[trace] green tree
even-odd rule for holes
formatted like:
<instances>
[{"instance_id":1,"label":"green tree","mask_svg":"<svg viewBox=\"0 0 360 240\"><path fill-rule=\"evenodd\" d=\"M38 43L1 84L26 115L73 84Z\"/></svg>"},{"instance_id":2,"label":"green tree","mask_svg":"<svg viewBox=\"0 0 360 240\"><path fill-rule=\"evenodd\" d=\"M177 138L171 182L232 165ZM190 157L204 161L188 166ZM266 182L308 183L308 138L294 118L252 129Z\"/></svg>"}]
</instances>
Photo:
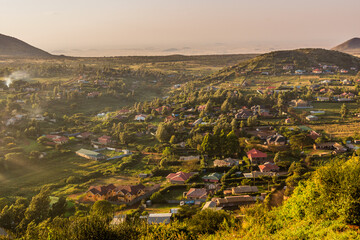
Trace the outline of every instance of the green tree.
<instances>
[{"instance_id":1,"label":"green tree","mask_svg":"<svg viewBox=\"0 0 360 240\"><path fill-rule=\"evenodd\" d=\"M225 113L229 112L230 108L231 107L229 102L227 98L222 104L221 106L221 110L224 114Z\"/></svg>"},{"instance_id":2,"label":"green tree","mask_svg":"<svg viewBox=\"0 0 360 240\"><path fill-rule=\"evenodd\" d=\"M239 150L239 142L238 138L235 134L234 131L230 131L226 137L226 155L228 156L232 156L237 155L237 154Z\"/></svg>"},{"instance_id":3,"label":"green tree","mask_svg":"<svg viewBox=\"0 0 360 240\"><path fill-rule=\"evenodd\" d=\"M176 142L176 136L174 135L172 135L169 142L171 144L175 144Z\"/></svg>"},{"instance_id":4,"label":"green tree","mask_svg":"<svg viewBox=\"0 0 360 240\"><path fill-rule=\"evenodd\" d=\"M310 145L314 143L314 141L307 135L309 134L303 133L299 133L301 134L294 135L290 137L290 144L292 149L298 149L303 150L304 147Z\"/></svg>"},{"instance_id":5,"label":"green tree","mask_svg":"<svg viewBox=\"0 0 360 240\"><path fill-rule=\"evenodd\" d=\"M214 233L221 228L222 224L229 224L231 223L230 219L230 215L224 211L223 210L217 211L209 209L204 209L206 210L200 211L191 218L190 223L190 231L194 234L212 234Z\"/></svg>"},{"instance_id":6,"label":"green tree","mask_svg":"<svg viewBox=\"0 0 360 240\"><path fill-rule=\"evenodd\" d=\"M102 217L108 217L112 216L113 212L113 208L110 202L109 202L105 200L98 200L100 201L96 201L91 208L91 211L90 211L92 215L96 215Z\"/></svg>"},{"instance_id":7,"label":"green tree","mask_svg":"<svg viewBox=\"0 0 360 240\"><path fill-rule=\"evenodd\" d=\"M160 123L156 132L156 136L159 141L162 142L167 142L171 136L168 130L168 126L164 123Z\"/></svg>"},{"instance_id":8,"label":"green tree","mask_svg":"<svg viewBox=\"0 0 360 240\"><path fill-rule=\"evenodd\" d=\"M207 103L206 104L204 111L207 113L208 113L212 112L213 108L213 105L210 99L209 99Z\"/></svg>"},{"instance_id":9,"label":"green tree","mask_svg":"<svg viewBox=\"0 0 360 240\"><path fill-rule=\"evenodd\" d=\"M44 188L42 188L40 192L40 193L33 197L28 207L25 212L24 217L20 225L20 230L21 228L23 232L27 227L27 226L30 222L34 221L35 224L38 224L49 217L50 204L49 191L48 189Z\"/></svg>"},{"instance_id":10,"label":"green tree","mask_svg":"<svg viewBox=\"0 0 360 240\"><path fill-rule=\"evenodd\" d=\"M202 143L201 144L201 148L204 154L205 153L211 155L213 154L213 147L212 138L210 134L208 132L203 139Z\"/></svg>"},{"instance_id":11,"label":"green tree","mask_svg":"<svg viewBox=\"0 0 360 240\"><path fill-rule=\"evenodd\" d=\"M343 104L341 107L340 112L341 118L344 118L348 115L349 111L346 104Z\"/></svg>"},{"instance_id":12,"label":"green tree","mask_svg":"<svg viewBox=\"0 0 360 240\"><path fill-rule=\"evenodd\" d=\"M55 218L57 216L63 216L61 215L65 214L67 205L66 198L62 196L62 197L59 198L57 202L53 204L50 210L50 216L51 218Z\"/></svg>"}]
</instances>

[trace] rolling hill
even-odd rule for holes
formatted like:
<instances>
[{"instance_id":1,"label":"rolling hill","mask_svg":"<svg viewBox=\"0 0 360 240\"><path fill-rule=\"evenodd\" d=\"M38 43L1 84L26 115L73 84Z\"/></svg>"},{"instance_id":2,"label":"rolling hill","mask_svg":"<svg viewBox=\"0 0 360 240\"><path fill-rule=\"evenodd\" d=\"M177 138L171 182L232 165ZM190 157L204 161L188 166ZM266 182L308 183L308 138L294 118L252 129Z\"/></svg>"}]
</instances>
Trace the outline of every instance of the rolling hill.
<instances>
[{"instance_id":1,"label":"rolling hill","mask_svg":"<svg viewBox=\"0 0 360 240\"><path fill-rule=\"evenodd\" d=\"M48 58L54 56L42 50L32 46L16 38L0 34L0 56L9 57L16 57L37 58Z\"/></svg>"},{"instance_id":2,"label":"rolling hill","mask_svg":"<svg viewBox=\"0 0 360 240\"><path fill-rule=\"evenodd\" d=\"M225 68L205 78L205 80L218 79L216 80L224 79L228 80L238 75L248 75L266 73L270 75L278 75L286 73L290 71L294 72L294 70L298 69L310 71L314 68L317 68L323 65L327 65L336 66L341 69L349 69L353 68L360 69L360 58L356 57L352 55L332 50L318 49L295 49L297 50L277 51L264 54L230 67Z\"/></svg>"},{"instance_id":3,"label":"rolling hill","mask_svg":"<svg viewBox=\"0 0 360 240\"><path fill-rule=\"evenodd\" d=\"M349 40L331 49L333 50L350 53L360 53L360 38L353 38Z\"/></svg>"}]
</instances>

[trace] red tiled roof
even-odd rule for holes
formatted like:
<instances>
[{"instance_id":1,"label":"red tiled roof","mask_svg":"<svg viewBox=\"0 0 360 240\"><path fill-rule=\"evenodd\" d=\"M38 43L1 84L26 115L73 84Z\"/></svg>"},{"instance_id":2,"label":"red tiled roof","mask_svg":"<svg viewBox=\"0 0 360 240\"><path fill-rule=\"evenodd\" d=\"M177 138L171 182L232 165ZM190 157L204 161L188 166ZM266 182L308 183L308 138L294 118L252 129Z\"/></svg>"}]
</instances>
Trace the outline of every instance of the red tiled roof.
<instances>
[{"instance_id":1,"label":"red tiled roof","mask_svg":"<svg viewBox=\"0 0 360 240\"><path fill-rule=\"evenodd\" d=\"M186 197L195 198L199 199L202 198L206 198L208 194L206 189L204 188L190 188L186 195Z\"/></svg>"},{"instance_id":2,"label":"red tiled roof","mask_svg":"<svg viewBox=\"0 0 360 240\"><path fill-rule=\"evenodd\" d=\"M172 181L185 181L191 177L192 175L192 173L187 173L180 171L181 172L174 173L170 173L166 178Z\"/></svg>"},{"instance_id":3,"label":"red tiled roof","mask_svg":"<svg viewBox=\"0 0 360 240\"><path fill-rule=\"evenodd\" d=\"M267 156L267 154L260 151L254 148L254 149L251 150L247 152L247 156L250 158L251 155L251 158L266 158Z\"/></svg>"},{"instance_id":4,"label":"red tiled roof","mask_svg":"<svg viewBox=\"0 0 360 240\"><path fill-rule=\"evenodd\" d=\"M277 171L279 170L279 167L276 165L272 163L266 163L262 165L259 165L259 168L261 172L272 171L272 170Z\"/></svg>"},{"instance_id":5,"label":"red tiled roof","mask_svg":"<svg viewBox=\"0 0 360 240\"><path fill-rule=\"evenodd\" d=\"M89 132L84 132L78 135L79 136L83 138L86 138L90 136L92 134Z\"/></svg>"}]
</instances>

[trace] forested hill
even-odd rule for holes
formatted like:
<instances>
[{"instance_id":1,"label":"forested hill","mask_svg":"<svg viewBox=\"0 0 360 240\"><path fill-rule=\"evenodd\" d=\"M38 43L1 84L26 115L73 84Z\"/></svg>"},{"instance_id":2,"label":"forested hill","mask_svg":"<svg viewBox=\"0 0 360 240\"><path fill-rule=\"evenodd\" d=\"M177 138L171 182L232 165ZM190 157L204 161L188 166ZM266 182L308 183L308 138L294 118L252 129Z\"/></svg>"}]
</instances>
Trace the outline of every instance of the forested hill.
<instances>
[{"instance_id":1,"label":"forested hill","mask_svg":"<svg viewBox=\"0 0 360 240\"><path fill-rule=\"evenodd\" d=\"M319 68L325 65L338 67L340 69L349 69L353 68L360 69L360 58L344 53L332 50L318 49L296 49L298 50L276 51L261 55L247 61L242 62L236 65L222 69L218 72L211 75L206 78L207 80L212 79L229 79L238 75L243 75L260 74L264 73L273 75L282 74L293 71L298 70L296 69L310 71L315 68Z\"/></svg>"},{"instance_id":2,"label":"forested hill","mask_svg":"<svg viewBox=\"0 0 360 240\"><path fill-rule=\"evenodd\" d=\"M41 58L45 57L46 58L54 56L50 54L45 51L42 50L32 46L16 38L0 34L0 56L13 57L20 57L35 58L33 57Z\"/></svg>"}]
</instances>

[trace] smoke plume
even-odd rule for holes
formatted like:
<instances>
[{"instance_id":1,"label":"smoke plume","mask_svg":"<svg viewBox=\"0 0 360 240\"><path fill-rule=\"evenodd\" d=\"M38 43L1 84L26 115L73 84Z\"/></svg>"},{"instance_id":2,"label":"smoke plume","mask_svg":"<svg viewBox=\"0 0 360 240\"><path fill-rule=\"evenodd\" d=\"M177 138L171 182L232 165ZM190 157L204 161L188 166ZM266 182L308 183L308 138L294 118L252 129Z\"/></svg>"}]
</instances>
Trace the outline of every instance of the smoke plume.
<instances>
[{"instance_id":1,"label":"smoke plume","mask_svg":"<svg viewBox=\"0 0 360 240\"><path fill-rule=\"evenodd\" d=\"M12 73L12 74L5 78L5 83L8 88L10 85L11 84L15 81L20 80L28 80L29 78L29 74L25 73L27 72L21 71L16 71Z\"/></svg>"}]
</instances>

